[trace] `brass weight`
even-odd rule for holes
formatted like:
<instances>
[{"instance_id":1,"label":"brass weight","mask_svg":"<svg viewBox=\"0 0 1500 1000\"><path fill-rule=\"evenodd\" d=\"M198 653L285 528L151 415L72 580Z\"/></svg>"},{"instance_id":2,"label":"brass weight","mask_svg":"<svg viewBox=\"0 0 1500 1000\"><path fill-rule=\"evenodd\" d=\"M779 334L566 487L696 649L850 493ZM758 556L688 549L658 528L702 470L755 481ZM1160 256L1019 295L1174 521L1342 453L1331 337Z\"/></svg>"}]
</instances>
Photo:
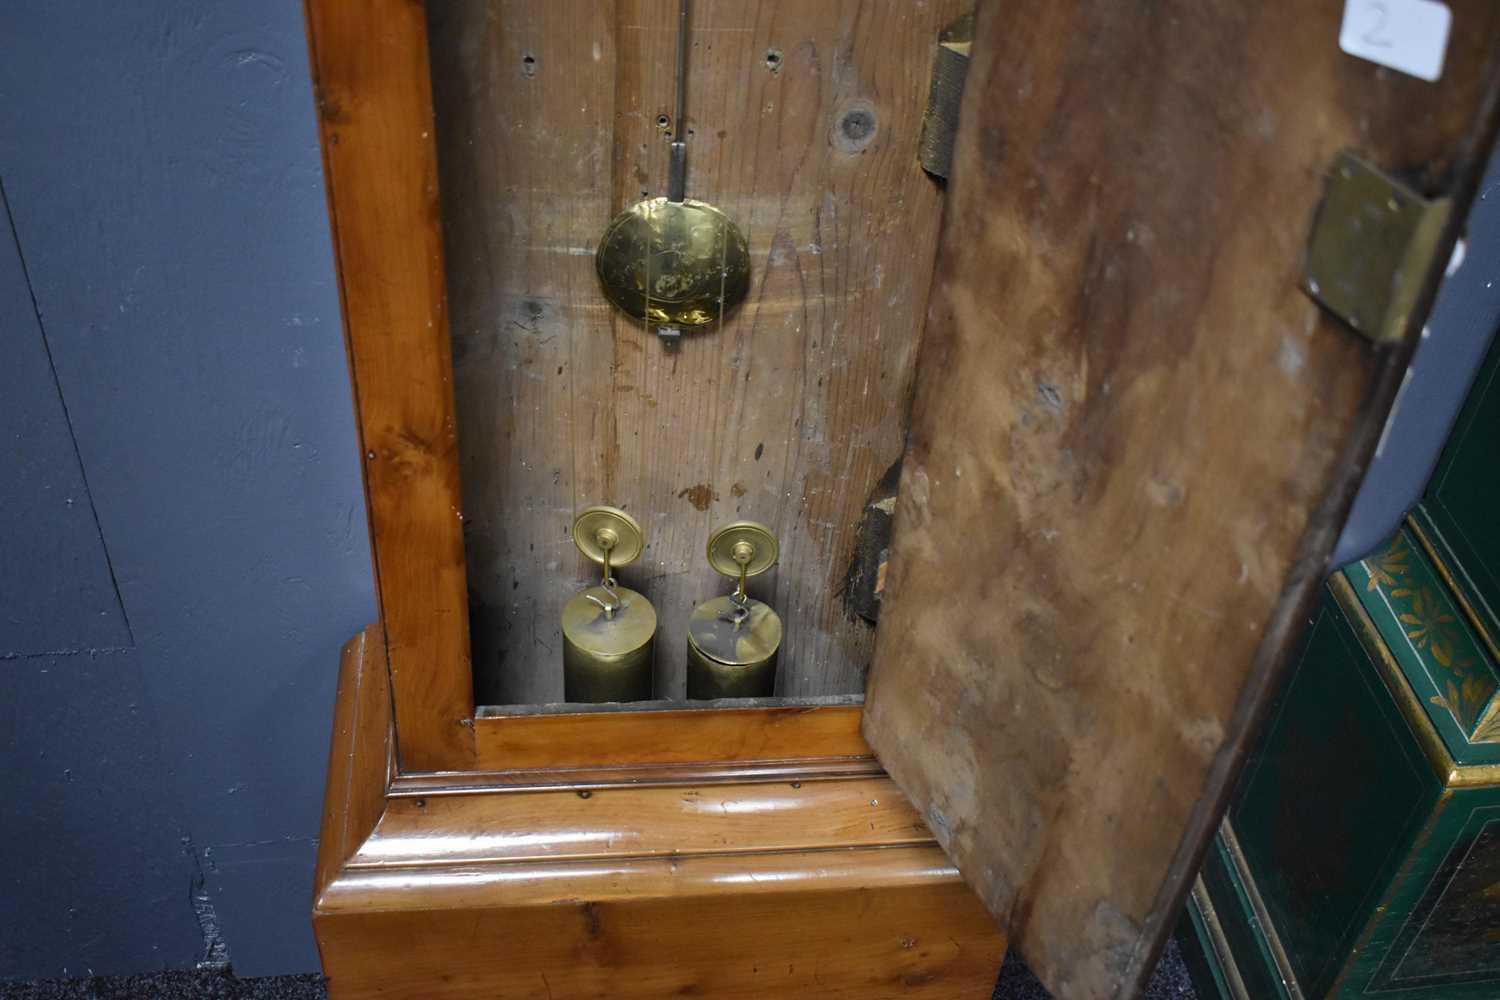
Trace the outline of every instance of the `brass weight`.
<instances>
[{"instance_id":1,"label":"brass weight","mask_svg":"<svg viewBox=\"0 0 1500 1000\"><path fill-rule=\"evenodd\" d=\"M708 562L720 574L737 579L736 592L711 599L696 608L689 619L688 642L687 697L694 700L767 697L774 695L777 657L784 630L780 616L765 603L748 596L745 590L746 580L775 566L778 556L778 544L773 534L763 525L746 521L723 526L711 535L707 549Z\"/></svg>"},{"instance_id":2,"label":"brass weight","mask_svg":"<svg viewBox=\"0 0 1500 1000\"><path fill-rule=\"evenodd\" d=\"M650 700L652 694L653 652L657 618L654 608L643 595L617 584L612 575L613 568L635 561L644 549L644 536L639 524L622 510L605 506L593 506L579 513L573 525L574 542L585 557L603 567L602 581L569 599L562 612L565 698L568 702L600 703Z\"/></svg>"}]
</instances>

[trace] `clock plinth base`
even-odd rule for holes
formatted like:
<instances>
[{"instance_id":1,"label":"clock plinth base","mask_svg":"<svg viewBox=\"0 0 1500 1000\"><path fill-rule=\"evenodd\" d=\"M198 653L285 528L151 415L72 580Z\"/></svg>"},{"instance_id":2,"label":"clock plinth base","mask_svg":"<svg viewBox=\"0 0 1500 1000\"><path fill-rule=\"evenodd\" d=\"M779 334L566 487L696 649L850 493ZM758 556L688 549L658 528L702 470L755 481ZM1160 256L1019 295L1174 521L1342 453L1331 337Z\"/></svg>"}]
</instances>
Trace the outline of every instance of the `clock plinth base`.
<instances>
[{"instance_id":1,"label":"clock plinth base","mask_svg":"<svg viewBox=\"0 0 1500 1000\"><path fill-rule=\"evenodd\" d=\"M547 776L542 770L399 776L394 765L383 635L373 627L346 646L338 694L313 917L331 997L571 997L658 998L663 996L987 998L1005 951L1005 941L905 799L870 758L848 757L638 768Z\"/></svg>"}]
</instances>

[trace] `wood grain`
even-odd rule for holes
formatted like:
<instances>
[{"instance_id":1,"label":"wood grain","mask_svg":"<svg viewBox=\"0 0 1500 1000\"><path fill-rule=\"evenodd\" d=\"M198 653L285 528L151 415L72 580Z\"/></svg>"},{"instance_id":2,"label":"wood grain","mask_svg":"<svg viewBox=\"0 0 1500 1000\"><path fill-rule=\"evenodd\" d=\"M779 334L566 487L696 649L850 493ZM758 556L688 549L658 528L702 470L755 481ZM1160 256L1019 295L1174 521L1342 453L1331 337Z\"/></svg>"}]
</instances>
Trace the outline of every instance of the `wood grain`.
<instances>
[{"instance_id":1,"label":"wood grain","mask_svg":"<svg viewBox=\"0 0 1500 1000\"><path fill-rule=\"evenodd\" d=\"M859 779L694 786L675 789L659 787L608 787L562 792L554 789L509 794L499 808L488 794L461 795L435 809L429 797L392 798L372 833L346 863L348 869L400 867L426 863L449 865L514 862L607 860L623 857L681 857L698 854L742 854L839 848L855 843L870 846L930 844L933 838L914 809L886 775ZM432 843L447 844L439 861L432 860Z\"/></svg>"},{"instance_id":2,"label":"wood grain","mask_svg":"<svg viewBox=\"0 0 1500 1000\"><path fill-rule=\"evenodd\" d=\"M679 786L693 784L728 784L829 780L879 776L885 773L873 756L842 756L741 762L726 761L691 763L641 764L610 767L550 768L438 773L397 775L387 791L387 797L424 797L434 794L466 794L548 790L563 787L579 790L626 787Z\"/></svg>"},{"instance_id":3,"label":"wood grain","mask_svg":"<svg viewBox=\"0 0 1500 1000\"><path fill-rule=\"evenodd\" d=\"M1170 0L1148 6L1040 0L981 4L898 507L891 573L865 715L865 735L1033 967L1060 998L1133 996L1173 922L1282 656L1303 623L1365 457L1373 447L1412 343L1380 352L1321 313L1297 287L1304 245L1333 155L1346 146L1430 194L1455 193L1460 220L1492 133L1500 10L1482 0L1455 2L1453 38L1442 82L1430 85L1343 55L1337 48L1342 2Z\"/></svg>"},{"instance_id":4,"label":"wood grain","mask_svg":"<svg viewBox=\"0 0 1500 1000\"><path fill-rule=\"evenodd\" d=\"M724 324L667 353L654 335L610 310L597 289L591 253L612 214L664 186L668 135L657 116L671 113L675 8L670 0L469 1L432 5L434 73L453 325L475 652L482 703L556 702L562 698L557 626L561 605L590 574L567 538L574 511L601 501L625 507L644 524L651 543L642 561L620 575L654 602L661 618L655 677L658 697L683 697L686 619L693 606L727 587L705 564L703 546L712 526L743 516L764 521L782 540L781 568L751 585L787 620L778 693L787 696L860 692L872 647L871 628L846 613L840 593L865 497L903 448L903 424L935 247L941 193L916 165L917 142L937 31L963 7L962 0L803 4L702 0L694 5L688 118L689 194L723 207L747 233L753 257L753 294Z\"/></svg>"},{"instance_id":5,"label":"wood grain","mask_svg":"<svg viewBox=\"0 0 1500 1000\"><path fill-rule=\"evenodd\" d=\"M315 875L315 893L321 893L374 830L385 808L385 794L393 771L391 701L384 637L379 625L371 625L348 642L342 650Z\"/></svg>"},{"instance_id":6,"label":"wood grain","mask_svg":"<svg viewBox=\"0 0 1500 1000\"><path fill-rule=\"evenodd\" d=\"M365 466L365 479L382 616L399 727L401 765L418 771L464 766L472 752L471 730L463 724L473 712L457 450L425 23L422 5L384 0L308 0L307 12L338 269Z\"/></svg>"},{"instance_id":7,"label":"wood grain","mask_svg":"<svg viewBox=\"0 0 1500 1000\"><path fill-rule=\"evenodd\" d=\"M316 925L332 1000L381 997L464 998L479 996L567 1000L596 997L649 1000L670 996L741 998L790 997L929 998L933 1000L982 1000L990 996L1006 944L936 846L758 855L752 860L708 856L563 866L350 873L327 895Z\"/></svg>"},{"instance_id":8,"label":"wood grain","mask_svg":"<svg viewBox=\"0 0 1500 1000\"><path fill-rule=\"evenodd\" d=\"M585 785L517 790L502 783L476 788L474 772L422 776L419 790L389 791L389 705L383 647L374 631L346 646L338 693L313 919L331 997L548 997L762 996L987 998L1006 943L890 779L867 768L835 775L826 762L808 761L800 772L789 762L758 780L724 779L721 765L701 766L696 784L677 766L668 784L638 784L639 775L580 775Z\"/></svg>"},{"instance_id":9,"label":"wood grain","mask_svg":"<svg viewBox=\"0 0 1500 1000\"><path fill-rule=\"evenodd\" d=\"M704 710L687 709L663 711L523 716L475 719L475 767L486 769L570 768L733 761L758 761L866 756L871 752L860 733L860 706L831 706Z\"/></svg>"}]
</instances>

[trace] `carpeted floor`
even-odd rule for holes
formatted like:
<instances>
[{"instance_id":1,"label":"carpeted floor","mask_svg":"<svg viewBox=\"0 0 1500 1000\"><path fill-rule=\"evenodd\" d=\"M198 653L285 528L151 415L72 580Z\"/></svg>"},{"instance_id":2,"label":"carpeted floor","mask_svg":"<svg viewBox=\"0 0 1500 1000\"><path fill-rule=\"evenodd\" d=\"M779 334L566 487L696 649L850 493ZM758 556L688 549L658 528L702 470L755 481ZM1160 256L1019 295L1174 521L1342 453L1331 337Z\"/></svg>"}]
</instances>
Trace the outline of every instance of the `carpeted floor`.
<instances>
[{"instance_id":1,"label":"carpeted floor","mask_svg":"<svg viewBox=\"0 0 1500 1000\"><path fill-rule=\"evenodd\" d=\"M1196 997L1186 968L1178 952L1175 941L1169 940L1162 957L1143 995L1143 1000L1192 1000ZM992 1000L1050 1000L1051 994L1045 990L1021 961L1015 955L1006 955Z\"/></svg>"},{"instance_id":2,"label":"carpeted floor","mask_svg":"<svg viewBox=\"0 0 1500 1000\"><path fill-rule=\"evenodd\" d=\"M163 1000L324 1000L326 996L321 975L263 977L241 979L226 971L197 972L166 972L148 975L40 980L25 982L0 983L0 1000Z\"/></svg>"},{"instance_id":3,"label":"carpeted floor","mask_svg":"<svg viewBox=\"0 0 1500 1000\"><path fill-rule=\"evenodd\" d=\"M326 996L321 977L313 975L240 979L225 971L173 972L137 976L42 980L0 983L0 1000L187 1000L323 1000ZM1195 995L1174 943L1169 943L1144 997L1148 1000L1192 1000ZM992 1000L1049 1000L1050 995L1016 957L1007 955Z\"/></svg>"}]
</instances>

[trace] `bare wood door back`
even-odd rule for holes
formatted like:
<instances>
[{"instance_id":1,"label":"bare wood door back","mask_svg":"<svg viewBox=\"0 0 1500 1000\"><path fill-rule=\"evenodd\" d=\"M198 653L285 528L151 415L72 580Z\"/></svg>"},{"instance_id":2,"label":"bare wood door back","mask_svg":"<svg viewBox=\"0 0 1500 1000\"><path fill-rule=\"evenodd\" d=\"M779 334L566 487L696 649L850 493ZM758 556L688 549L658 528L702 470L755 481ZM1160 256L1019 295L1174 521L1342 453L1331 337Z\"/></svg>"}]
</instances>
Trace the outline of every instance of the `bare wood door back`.
<instances>
[{"instance_id":1,"label":"bare wood door back","mask_svg":"<svg viewBox=\"0 0 1500 1000\"><path fill-rule=\"evenodd\" d=\"M1373 448L1411 346L1376 349L1322 312L1298 289L1303 250L1333 157L1347 147L1429 194L1455 194L1460 219L1492 134L1500 9L1485 0L1453 0L1453 32L1441 81L1428 84L1340 53L1340 0L1171 0L1150 4L1009 0L981 2L898 503L891 573L865 713L865 735L1030 964L1060 997L1120 997L1137 991L1170 929L1282 655L1301 627L1365 455Z\"/></svg>"}]
</instances>

